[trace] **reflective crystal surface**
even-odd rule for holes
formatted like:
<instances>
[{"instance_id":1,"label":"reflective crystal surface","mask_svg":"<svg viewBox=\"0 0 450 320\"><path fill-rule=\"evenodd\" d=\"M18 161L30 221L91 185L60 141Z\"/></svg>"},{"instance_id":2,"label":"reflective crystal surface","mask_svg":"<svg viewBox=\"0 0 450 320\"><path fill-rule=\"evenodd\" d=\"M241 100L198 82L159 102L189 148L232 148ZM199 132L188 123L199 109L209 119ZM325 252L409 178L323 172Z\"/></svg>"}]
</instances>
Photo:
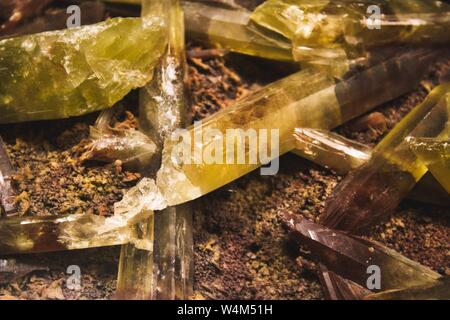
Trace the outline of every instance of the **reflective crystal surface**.
<instances>
[{"instance_id":1,"label":"reflective crystal surface","mask_svg":"<svg viewBox=\"0 0 450 320\"><path fill-rule=\"evenodd\" d=\"M368 161L372 155L372 149L367 146L346 138L330 131L304 128L296 128L294 135L296 147L292 152L315 163L337 172L339 174L346 174L353 169L357 168ZM411 199L416 200L426 203L441 205L450 205L450 196L434 177L428 172L407 196Z\"/></svg>"},{"instance_id":2,"label":"reflective crystal surface","mask_svg":"<svg viewBox=\"0 0 450 320\"><path fill-rule=\"evenodd\" d=\"M192 213L188 205L183 206L170 207L150 215L149 219L134 228L140 228L144 225L147 232L142 235L143 240L152 242L151 250L143 248L138 248L132 244L123 246L121 254L118 280L117 297L124 299L186 299L193 294L193 267ZM164 1L146 0L143 4L143 17L152 14L160 14L167 22L166 36L170 41L166 52L154 73L154 77L151 83L141 90L140 99L140 117L141 129L156 142L159 154L161 153L164 139L168 136L177 128L185 125L186 119L185 91L184 87L185 81L184 30L184 21L179 1L175 0ZM160 156L153 160L155 167L159 167L160 161Z\"/></svg>"},{"instance_id":3,"label":"reflective crystal surface","mask_svg":"<svg viewBox=\"0 0 450 320\"><path fill-rule=\"evenodd\" d=\"M437 123L433 126L418 126L424 117L435 107L450 88L448 84L443 84L431 92L425 101L413 109L379 144L375 149L369 162L353 171L338 185L333 194L327 202L325 211L320 218L321 223L330 227L355 233L363 233L389 215L408 194L416 184L429 170L418 160L416 155L411 151L405 139L410 134L438 135L445 128Z\"/></svg>"},{"instance_id":4,"label":"reflective crystal surface","mask_svg":"<svg viewBox=\"0 0 450 320\"><path fill-rule=\"evenodd\" d=\"M257 56L269 59L288 61L292 61L292 47L290 43L281 37L275 34L266 34L250 24L250 12L244 9L227 9L200 3L185 1L183 4L183 10L185 11L186 29L190 37L206 41L220 48L240 53Z\"/></svg>"},{"instance_id":5,"label":"reflective crystal surface","mask_svg":"<svg viewBox=\"0 0 450 320\"><path fill-rule=\"evenodd\" d=\"M331 300L360 300L367 296L370 292L370 291L355 283L347 279L341 277L335 273L326 269L322 264L319 273L319 278L323 288L326 299Z\"/></svg>"},{"instance_id":6,"label":"reflective crystal surface","mask_svg":"<svg viewBox=\"0 0 450 320\"><path fill-rule=\"evenodd\" d=\"M288 227L296 238L310 250L314 257L330 270L340 276L356 283L367 289L373 271L368 272L369 268L374 266L380 273L380 291L407 288L422 285L434 285L441 276L427 268L378 243L337 231L312 222L293 214L286 214L284 218ZM377 289L370 287L371 290L378 291Z\"/></svg>"},{"instance_id":7,"label":"reflective crystal surface","mask_svg":"<svg viewBox=\"0 0 450 320\"><path fill-rule=\"evenodd\" d=\"M303 128L296 128L294 135L296 147L293 152L300 156L312 161L325 167L333 170L340 174L345 174L365 163L370 159L372 150L368 147L355 141L347 139L339 135L326 130L322 130Z\"/></svg>"},{"instance_id":8,"label":"reflective crystal surface","mask_svg":"<svg viewBox=\"0 0 450 320\"><path fill-rule=\"evenodd\" d=\"M163 156L162 167L158 173L157 184L169 205L176 205L197 198L226 184L242 176L284 153L295 148L293 133L295 128L302 127L330 129L337 126L363 113L384 102L399 96L415 87L426 67L436 54L426 50L416 50L391 59L335 85L334 79L323 73L308 69L271 84L243 99L213 116L166 141ZM228 137L229 129L237 129L241 132L267 133L267 145L260 149L246 137L241 141ZM244 150L246 160L240 163L226 159L236 160L235 156L239 149ZM253 162L249 161L249 150L261 156ZM208 162L202 161L203 156L213 155L214 161ZM279 143L277 152L272 152L275 148L274 141ZM279 138L271 136L273 132L277 133ZM208 131L216 134L203 135Z\"/></svg>"},{"instance_id":9,"label":"reflective crystal surface","mask_svg":"<svg viewBox=\"0 0 450 320\"><path fill-rule=\"evenodd\" d=\"M252 13L251 20L258 25L290 39L293 45L293 55L295 60L305 62L328 70L337 75L343 74L352 66L364 63L368 56L371 49L396 43L419 44L447 44L450 40L447 30L450 23L450 6L439 1L415 0L408 1L396 0L392 1L376 0L361 1L323 0L304 1L300 0L267 0Z\"/></svg>"},{"instance_id":10,"label":"reflective crystal surface","mask_svg":"<svg viewBox=\"0 0 450 320\"><path fill-rule=\"evenodd\" d=\"M417 155L421 162L426 165L434 176L442 185L446 189L449 194L450 192L450 93L447 93L431 113L422 121L421 126L431 128L445 128L437 136L433 137L433 135L424 135L424 132L420 132L414 133L409 137L407 139L413 152Z\"/></svg>"},{"instance_id":11,"label":"reflective crystal surface","mask_svg":"<svg viewBox=\"0 0 450 320\"><path fill-rule=\"evenodd\" d=\"M133 89L144 86L151 78L151 71L158 61L166 46L163 30L165 24L157 16L144 20L137 18L115 18L94 25L24 36L0 41L0 108L1 112L0 123L5 123L36 120L64 118L81 115L110 107Z\"/></svg>"}]
</instances>

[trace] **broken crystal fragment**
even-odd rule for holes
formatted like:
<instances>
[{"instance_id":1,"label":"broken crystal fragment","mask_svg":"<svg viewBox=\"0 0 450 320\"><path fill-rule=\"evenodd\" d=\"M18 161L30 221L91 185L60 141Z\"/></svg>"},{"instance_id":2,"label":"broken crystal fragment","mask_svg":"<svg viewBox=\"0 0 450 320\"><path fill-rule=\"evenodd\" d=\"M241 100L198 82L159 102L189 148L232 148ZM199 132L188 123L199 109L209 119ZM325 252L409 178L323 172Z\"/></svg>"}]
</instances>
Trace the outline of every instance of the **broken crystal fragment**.
<instances>
[{"instance_id":1,"label":"broken crystal fragment","mask_svg":"<svg viewBox=\"0 0 450 320\"><path fill-rule=\"evenodd\" d=\"M102 161L111 163L117 160L119 160L128 167L139 169L147 166L154 157L157 151L157 146L148 136L134 128L126 127L113 127L112 124L115 112L115 107L102 112L95 125L90 128L90 139L92 140L87 147L87 151L80 157L81 161L90 160Z\"/></svg>"},{"instance_id":2,"label":"broken crystal fragment","mask_svg":"<svg viewBox=\"0 0 450 320\"><path fill-rule=\"evenodd\" d=\"M355 141L347 139L335 133L324 130L301 128L296 128L294 135L296 147L292 152L315 163L335 171L339 174L346 174L353 169L357 168L368 161L372 155L372 149ZM450 197L447 193L431 174L427 173L407 196L411 199L416 200L426 203L441 205L450 205Z\"/></svg>"},{"instance_id":3,"label":"broken crystal fragment","mask_svg":"<svg viewBox=\"0 0 450 320\"><path fill-rule=\"evenodd\" d=\"M156 65L166 46L166 40L163 36L164 23L157 16L143 20L136 18L116 18L94 25L19 37L0 41L0 108L1 112L0 123L62 118L81 115L110 107L125 96L130 90L144 86L151 78L151 69Z\"/></svg>"},{"instance_id":4,"label":"broken crystal fragment","mask_svg":"<svg viewBox=\"0 0 450 320\"><path fill-rule=\"evenodd\" d=\"M309 248L317 259L330 270L340 276L356 283L365 288L371 283L369 277L374 273L367 270L379 270L380 282L368 289L374 291L383 291L423 285L434 285L441 277L440 275L414 261L408 259L393 250L387 248L376 242L343 233L309 221L297 215L288 214L284 216L285 223L292 232L294 237Z\"/></svg>"},{"instance_id":5,"label":"broken crystal fragment","mask_svg":"<svg viewBox=\"0 0 450 320\"><path fill-rule=\"evenodd\" d=\"M418 125L422 119L435 107L450 88L450 84L443 84L432 91L428 96L425 101L413 109L380 143L374 150L369 162L353 171L339 184L333 194L327 202L325 212L320 216L321 223L329 227L360 234L365 232L392 212L427 172L427 168L418 160L416 155L411 151L405 139L410 134L414 135L420 133L424 135L436 136L444 130L445 123L437 123L433 126Z\"/></svg>"},{"instance_id":6,"label":"broken crystal fragment","mask_svg":"<svg viewBox=\"0 0 450 320\"><path fill-rule=\"evenodd\" d=\"M117 297L123 299L186 299L192 294L193 282L192 213L188 205L171 207L150 215L149 219L134 228L144 228L147 232L142 234L142 239L152 242L151 250L139 248L132 244L123 246L121 252L117 291ZM169 40L169 46L159 65L156 69L152 82L140 91L140 118L141 128L157 143L159 154L162 150L163 142L176 128L186 125L185 84L184 22L181 8L178 0L171 0L163 2L152 0L145 0L143 4L143 16L157 13L162 15L167 22L168 27L166 35ZM154 162L158 168L160 164L160 156Z\"/></svg>"},{"instance_id":7,"label":"broken crystal fragment","mask_svg":"<svg viewBox=\"0 0 450 320\"><path fill-rule=\"evenodd\" d=\"M450 279L447 275L447 277L442 278L432 284L427 284L404 289L395 290L391 290L374 294L369 295L364 298L370 300L450 300Z\"/></svg>"},{"instance_id":8,"label":"broken crystal fragment","mask_svg":"<svg viewBox=\"0 0 450 320\"><path fill-rule=\"evenodd\" d=\"M178 132L165 142L162 167L158 173L157 184L170 206L192 200L216 189L240 177L296 147L292 134L296 127L333 128L359 115L384 102L399 96L415 87L424 70L436 53L426 50L415 50L389 60L337 84L332 78L321 72L307 69L267 86L242 100L183 132ZM260 139L262 147L258 147L258 139L251 139L252 135ZM236 156L241 153L241 162Z\"/></svg>"}]
</instances>

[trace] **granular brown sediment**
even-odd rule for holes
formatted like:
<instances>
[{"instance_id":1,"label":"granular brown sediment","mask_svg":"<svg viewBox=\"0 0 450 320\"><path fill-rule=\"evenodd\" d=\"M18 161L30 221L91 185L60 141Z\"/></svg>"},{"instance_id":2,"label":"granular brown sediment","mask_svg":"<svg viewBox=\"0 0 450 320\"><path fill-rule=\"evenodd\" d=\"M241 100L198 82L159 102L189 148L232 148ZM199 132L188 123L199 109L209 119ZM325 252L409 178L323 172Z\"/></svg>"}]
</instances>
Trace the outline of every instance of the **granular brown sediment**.
<instances>
[{"instance_id":1,"label":"granular brown sediment","mask_svg":"<svg viewBox=\"0 0 450 320\"><path fill-rule=\"evenodd\" d=\"M21 216L46 216L77 213L96 214L104 216L109 216L113 214L113 204L122 199L123 193L129 188L135 185L140 178L139 174L124 170L121 166L107 165L103 163L80 163L79 158L83 150L83 146L87 144L89 132L89 117L78 119L74 121L63 121L54 128L54 123L9 126L2 131L11 161L16 170L13 181L18 193L17 202Z\"/></svg>"}]
</instances>

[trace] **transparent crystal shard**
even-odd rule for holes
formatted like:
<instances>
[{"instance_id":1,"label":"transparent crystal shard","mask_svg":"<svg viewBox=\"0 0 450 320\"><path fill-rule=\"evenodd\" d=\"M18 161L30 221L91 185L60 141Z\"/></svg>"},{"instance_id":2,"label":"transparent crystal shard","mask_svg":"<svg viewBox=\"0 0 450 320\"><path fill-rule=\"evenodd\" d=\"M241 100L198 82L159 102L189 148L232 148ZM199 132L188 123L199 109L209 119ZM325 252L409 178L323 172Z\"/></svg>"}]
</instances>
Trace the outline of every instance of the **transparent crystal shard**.
<instances>
[{"instance_id":1,"label":"transparent crystal shard","mask_svg":"<svg viewBox=\"0 0 450 320\"><path fill-rule=\"evenodd\" d=\"M325 130L321 130L305 128L296 128L294 135L296 147L292 152L315 163L335 171L339 174L346 174L350 171L368 162L372 155L372 149L355 141L347 139L338 134ZM408 195L408 198L426 203L441 205L450 205L450 196L434 177L428 172Z\"/></svg>"},{"instance_id":2,"label":"transparent crystal shard","mask_svg":"<svg viewBox=\"0 0 450 320\"><path fill-rule=\"evenodd\" d=\"M432 128L439 128L444 127L444 129L438 136L428 135L424 135L424 132L418 132L407 138L408 143L413 151L418 157L422 163L426 165L434 176L442 185L446 189L449 194L450 192L450 92L445 95L445 96L428 116L422 121L421 126Z\"/></svg>"},{"instance_id":3,"label":"transparent crystal shard","mask_svg":"<svg viewBox=\"0 0 450 320\"><path fill-rule=\"evenodd\" d=\"M156 65L166 46L166 40L163 35L164 23L158 16L144 20L137 18L115 18L95 25L0 40L0 108L1 112L0 123L5 123L36 120L64 118L81 115L110 107L133 89L144 86L151 78L151 69Z\"/></svg>"},{"instance_id":4,"label":"transparent crystal shard","mask_svg":"<svg viewBox=\"0 0 450 320\"><path fill-rule=\"evenodd\" d=\"M8 155L6 149L5 145L2 138L0 136L0 219L3 214L8 217L13 216L17 214L17 207L15 202L15 198L17 194L12 184L12 177L14 173L14 169L11 163Z\"/></svg>"},{"instance_id":5,"label":"transparent crystal shard","mask_svg":"<svg viewBox=\"0 0 450 320\"><path fill-rule=\"evenodd\" d=\"M293 0L268 0L261 5L251 14L251 20L259 26L281 35L292 41L293 49L293 56L296 61L306 62L317 67L326 68L334 74L344 74L351 66L363 64L373 48L402 43L424 45L449 43L450 39L447 31L450 24L450 6L439 1L416 0L410 1L397 0L393 1L375 0L360 1L330 0L309 1Z\"/></svg>"},{"instance_id":6,"label":"transparent crystal shard","mask_svg":"<svg viewBox=\"0 0 450 320\"><path fill-rule=\"evenodd\" d=\"M334 273L372 291L382 291L407 288L422 285L434 285L442 276L421 265L378 243L337 231L309 221L297 215L286 214L284 218L287 226L292 232L296 239L308 247L314 257ZM371 276L376 272L380 275L380 281L372 282Z\"/></svg>"},{"instance_id":7,"label":"transparent crystal shard","mask_svg":"<svg viewBox=\"0 0 450 320\"><path fill-rule=\"evenodd\" d=\"M197 198L234 180L287 152L296 148L292 134L297 127L307 127L329 129L337 126L363 113L384 102L399 96L415 87L429 62L436 57L436 53L428 50L415 50L389 60L337 84L326 74L313 70L304 70L272 84L251 95L183 132L178 132L165 142L162 167L158 173L157 184L169 205L175 205ZM261 148L255 136L260 140Z\"/></svg>"},{"instance_id":8,"label":"transparent crystal shard","mask_svg":"<svg viewBox=\"0 0 450 320\"><path fill-rule=\"evenodd\" d=\"M120 255L118 275L116 295L116 299L125 299L148 300L153 299L153 289L155 285L155 280L153 276L153 256L154 228L152 216L154 212L149 212L149 218L138 224L133 227L136 231L137 238L152 244L149 248L140 248L130 244L122 246Z\"/></svg>"},{"instance_id":9,"label":"transparent crystal shard","mask_svg":"<svg viewBox=\"0 0 450 320\"><path fill-rule=\"evenodd\" d=\"M189 36L195 39L201 39L221 48L240 53L257 56L269 59L288 61L292 61L292 47L290 43L281 37L273 33L267 34L260 30L250 24L250 12L244 9L230 9L222 8L205 4L185 1L182 6L185 12L186 30Z\"/></svg>"},{"instance_id":10,"label":"transparent crystal shard","mask_svg":"<svg viewBox=\"0 0 450 320\"><path fill-rule=\"evenodd\" d=\"M305 158L325 167L333 170L340 174L345 174L370 160L372 149L360 143L345 138L337 134L325 130L321 130L305 128L296 128L294 135L296 147L293 152L300 156Z\"/></svg>"},{"instance_id":11,"label":"transparent crystal shard","mask_svg":"<svg viewBox=\"0 0 450 320\"><path fill-rule=\"evenodd\" d=\"M175 207L170 207L151 215L149 220L144 223L149 231L147 237L153 244L150 250L135 248L131 245L127 245L122 248L120 263L117 297L124 299L185 299L192 295L193 286L192 259L193 252L192 237L192 213L188 205ZM160 1L151 0L143 2L143 17L157 12L164 16L168 25L166 32L169 42L167 50L155 72L152 82L141 90L140 101L140 122L142 130L152 138L157 144L159 153L161 153L163 141L177 128L184 126L186 122L185 84L184 25L183 14L178 0ZM158 168L160 164L160 157L154 162Z\"/></svg>"},{"instance_id":12,"label":"transparent crystal shard","mask_svg":"<svg viewBox=\"0 0 450 320\"><path fill-rule=\"evenodd\" d=\"M325 211L320 218L321 223L329 227L356 233L363 233L371 227L390 214L414 187L419 180L427 173L427 168L418 160L416 155L411 151L405 139L408 135L420 134L436 136L444 130L445 123L436 123L432 127L419 124L441 100L446 94L450 88L450 84L443 84L432 91L423 103L413 109L380 143L374 150L369 162L353 171L339 184L333 194L327 202Z\"/></svg>"},{"instance_id":13,"label":"transparent crystal shard","mask_svg":"<svg viewBox=\"0 0 450 320\"><path fill-rule=\"evenodd\" d=\"M450 279L448 276L440 279L435 283L431 284L427 284L406 289L392 290L369 295L364 298L370 300L450 300Z\"/></svg>"},{"instance_id":14,"label":"transparent crystal shard","mask_svg":"<svg viewBox=\"0 0 450 320\"><path fill-rule=\"evenodd\" d=\"M117 127L113 125L115 114L122 108L111 108L102 112L98 118L95 125L90 127L90 136L91 142L86 146L87 150L81 155L81 161L92 160L107 162L111 163L119 160L128 168L132 168L136 170L148 166L154 158L157 152L157 147L151 138L135 128L129 127L125 125Z\"/></svg>"}]
</instances>

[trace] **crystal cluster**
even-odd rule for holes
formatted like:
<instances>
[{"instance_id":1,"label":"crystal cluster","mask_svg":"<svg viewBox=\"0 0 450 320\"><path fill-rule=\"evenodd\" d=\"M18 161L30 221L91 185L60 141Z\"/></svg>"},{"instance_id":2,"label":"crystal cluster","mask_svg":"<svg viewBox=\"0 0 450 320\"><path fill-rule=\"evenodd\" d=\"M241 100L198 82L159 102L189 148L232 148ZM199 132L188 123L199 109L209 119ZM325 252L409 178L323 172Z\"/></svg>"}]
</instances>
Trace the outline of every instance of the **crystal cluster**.
<instances>
[{"instance_id":1,"label":"crystal cluster","mask_svg":"<svg viewBox=\"0 0 450 320\"><path fill-rule=\"evenodd\" d=\"M294 59L320 67L325 67L334 74L343 74L353 65L364 63L372 49L392 44L404 43L409 44L445 44L450 41L447 30L450 22L450 6L441 2L421 0L407 1L396 0L392 1L375 0L362 2L358 1L327 0L318 1L267 0L252 13L251 20L258 25L279 34L292 41Z\"/></svg>"},{"instance_id":2,"label":"crystal cluster","mask_svg":"<svg viewBox=\"0 0 450 320\"><path fill-rule=\"evenodd\" d=\"M302 157L336 172L336 173L344 175L368 162L372 155L372 149L368 148L367 146L346 138L330 131L304 128L296 128L294 135L296 147L292 152ZM422 202L441 205L450 205L450 196L436 179L428 172L407 196L411 199L418 200Z\"/></svg>"},{"instance_id":3,"label":"crystal cluster","mask_svg":"<svg viewBox=\"0 0 450 320\"><path fill-rule=\"evenodd\" d=\"M67 118L103 110L91 131L91 144L80 160L116 161L139 169L145 177L114 206L114 216L76 214L53 217L13 217L15 191L10 182L13 170L0 137L0 204L4 218L0 219L0 253L5 254L79 249L122 244L117 287L117 299L187 299L193 294L193 240L192 213L189 202L219 188L260 167L263 175L268 174L280 155L290 151L346 176L329 199L318 224L291 213L282 215L284 224L296 240L308 248L319 263L319 276L328 299L414 299L425 298L448 299L450 295L449 279L361 235L390 214L407 195L433 203L448 204L450 198L437 181L450 193L450 83L444 83L435 89L397 125L374 150L327 131L415 88L428 68L444 51L431 47L449 44L450 6L439 1L367 0L267 0L252 12L242 8L226 9L196 2L143 0L141 18L114 18L95 25L0 40L0 123ZM254 92L218 113L183 130L188 124L185 93L186 74L184 22L189 35L227 50L282 61L295 61L309 67ZM115 128L112 123L121 99L135 88L140 88L139 127ZM0 283L40 268L0 259ZM381 273L381 281L374 287L369 283L368 270L373 267ZM53 29L59 23L38 25L35 31L15 30L20 34ZM1 27L5 31L18 23L14 18ZM379 16L368 16L368 7L381 10ZM102 4L92 16L96 22L103 11ZM140 4L140 0L113 0L117 2ZM45 1L35 10L40 10L51 1Z\"/></svg>"},{"instance_id":4,"label":"crystal cluster","mask_svg":"<svg viewBox=\"0 0 450 320\"><path fill-rule=\"evenodd\" d=\"M368 267L377 266L381 273L379 289L374 288L375 291L397 290L401 288L428 285L436 285L441 276L429 269L387 248L376 242L337 231L309 221L296 215L286 214L284 217L287 227L293 232L293 236L308 247L319 261L334 273L359 285L364 288L368 288Z\"/></svg>"},{"instance_id":5,"label":"crystal cluster","mask_svg":"<svg viewBox=\"0 0 450 320\"><path fill-rule=\"evenodd\" d=\"M333 78L319 71L307 69L271 84L207 119L199 125L195 125L187 131L166 140L163 155L162 167L158 173L157 184L169 205L174 205L195 199L224 185L242 176L281 155L295 148L293 133L295 128L300 127L330 129L368 111L378 105L399 96L415 87L422 73L436 56L436 52L425 50L416 50L392 58L383 63L362 72L345 81L336 84ZM239 146L244 149L246 162L242 164L220 162L229 157L234 159L237 152L236 140L227 139L227 132L229 128L238 129L242 132L265 130L278 132L279 140L278 152L274 153L270 137L267 137L268 146L266 150L252 149L264 157L253 162L249 161L250 139L243 139ZM218 160L211 163L198 161L201 157L212 153ZM217 133L214 135L202 135L208 131Z\"/></svg>"}]
</instances>

